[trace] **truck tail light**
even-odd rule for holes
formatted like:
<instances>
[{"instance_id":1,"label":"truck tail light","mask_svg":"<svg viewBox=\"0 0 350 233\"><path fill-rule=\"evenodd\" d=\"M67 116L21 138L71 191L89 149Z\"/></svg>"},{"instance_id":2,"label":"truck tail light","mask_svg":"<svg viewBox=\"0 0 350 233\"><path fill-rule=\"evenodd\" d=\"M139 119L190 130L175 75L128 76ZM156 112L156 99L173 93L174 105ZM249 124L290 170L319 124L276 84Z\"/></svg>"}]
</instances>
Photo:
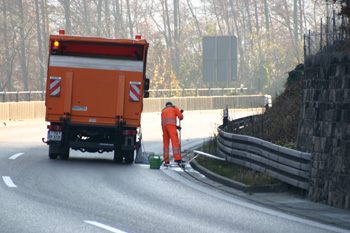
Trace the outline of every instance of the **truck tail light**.
<instances>
[{"instance_id":1,"label":"truck tail light","mask_svg":"<svg viewBox=\"0 0 350 233\"><path fill-rule=\"evenodd\" d=\"M56 125L49 125L47 126L48 130L53 131L62 131L62 126Z\"/></svg>"},{"instance_id":2,"label":"truck tail light","mask_svg":"<svg viewBox=\"0 0 350 233\"><path fill-rule=\"evenodd\" d=\"M136 131L134 130L123 130L123 135L126 136L136 135Z\"/></svg>"}]
</instances>

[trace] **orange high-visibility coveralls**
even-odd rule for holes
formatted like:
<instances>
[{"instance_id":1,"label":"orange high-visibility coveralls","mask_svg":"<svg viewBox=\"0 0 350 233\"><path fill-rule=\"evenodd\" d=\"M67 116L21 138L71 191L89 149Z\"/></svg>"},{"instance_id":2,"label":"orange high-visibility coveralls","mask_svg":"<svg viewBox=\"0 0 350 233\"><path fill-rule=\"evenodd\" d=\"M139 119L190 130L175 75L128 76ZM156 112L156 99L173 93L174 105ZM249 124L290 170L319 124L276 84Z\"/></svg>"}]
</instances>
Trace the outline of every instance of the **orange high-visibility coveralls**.
<instances>
[{"instance_id":1,"label":"orange high-visibility coveralls","mask_svg":"<svg viewBox=\"0 0 350 233\"><path fill-rule=\"evenodd\" d=\"M179 139L177 131L176 122L176 117L177 117L181 120L183 119L183 115L177 107L173 105L167 105L162 111L161 115L163 136L163 154L165 162L168 163L169 161L169 139L171 139L173 152L174 157L175 161L181 160L180 146Z\"/></svg>"}]
</instances>

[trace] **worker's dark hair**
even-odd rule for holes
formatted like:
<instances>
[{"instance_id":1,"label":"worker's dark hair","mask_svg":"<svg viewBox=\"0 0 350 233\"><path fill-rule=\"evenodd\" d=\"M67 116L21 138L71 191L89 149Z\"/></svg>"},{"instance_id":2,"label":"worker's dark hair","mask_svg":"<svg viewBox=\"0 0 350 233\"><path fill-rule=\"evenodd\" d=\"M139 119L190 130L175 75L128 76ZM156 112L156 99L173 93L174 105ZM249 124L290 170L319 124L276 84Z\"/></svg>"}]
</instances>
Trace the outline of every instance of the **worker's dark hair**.
<instances>
[{"instance_id":1,"label":"worker's dark hair","mask_svg":"<svg viewBox=\"0 0 350 233\"><path fill-rule=\"evenodd\" d=\"M166 106L170 105L174 105L170 102L168 102L167 101Z\"/></svg>"}]
</instances>

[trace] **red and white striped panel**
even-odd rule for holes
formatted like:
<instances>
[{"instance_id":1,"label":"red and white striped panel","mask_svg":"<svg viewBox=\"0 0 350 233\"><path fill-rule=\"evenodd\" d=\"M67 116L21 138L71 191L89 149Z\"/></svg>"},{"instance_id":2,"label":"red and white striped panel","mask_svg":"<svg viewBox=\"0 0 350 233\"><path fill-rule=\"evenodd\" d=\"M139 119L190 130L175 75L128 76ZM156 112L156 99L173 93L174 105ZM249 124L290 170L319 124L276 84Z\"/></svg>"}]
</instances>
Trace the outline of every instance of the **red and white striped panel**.
<instances>
[{"instance_id":1,"label":"red and white striped panel","mask_svg":"<svg viewBox=\"0 0 350 233\"><path fill-rule=\"evenodd\" d=\"M50 77L50 88L49 92L50 96L55 97L59 97L61 93L61 77Z\"/></svg>"},{"instance_id":2,"label":"red and white striped panel","mask_svg":"<svg viewBox=\"0 0 350 233\"><path fill-rule=\"evenodd\" d=\"M140 101L140 94L141 82L130 82L129 99L131 101L137 102Z\"/></svg>"}]
</instances>

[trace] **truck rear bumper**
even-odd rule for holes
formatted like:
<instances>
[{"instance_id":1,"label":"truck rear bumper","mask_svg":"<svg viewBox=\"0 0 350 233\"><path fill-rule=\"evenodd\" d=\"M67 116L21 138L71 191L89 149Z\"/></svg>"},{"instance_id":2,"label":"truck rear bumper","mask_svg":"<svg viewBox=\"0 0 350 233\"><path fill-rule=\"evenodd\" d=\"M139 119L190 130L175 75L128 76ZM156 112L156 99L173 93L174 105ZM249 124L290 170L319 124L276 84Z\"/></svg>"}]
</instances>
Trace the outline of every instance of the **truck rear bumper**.
<instances>
[{"instance_id":1,"label":"truck rear bumper","mask_svg":"<svg viewBox=\"0 0 350 233\"><path fill-rule=\"evenodd\" d=\"M72 149L89 148L97 148L107 150L114 150L114 144L109 143L105 143L87 142L69 142L69 147L74 148Z\"/></svg>"}]
</instances>

